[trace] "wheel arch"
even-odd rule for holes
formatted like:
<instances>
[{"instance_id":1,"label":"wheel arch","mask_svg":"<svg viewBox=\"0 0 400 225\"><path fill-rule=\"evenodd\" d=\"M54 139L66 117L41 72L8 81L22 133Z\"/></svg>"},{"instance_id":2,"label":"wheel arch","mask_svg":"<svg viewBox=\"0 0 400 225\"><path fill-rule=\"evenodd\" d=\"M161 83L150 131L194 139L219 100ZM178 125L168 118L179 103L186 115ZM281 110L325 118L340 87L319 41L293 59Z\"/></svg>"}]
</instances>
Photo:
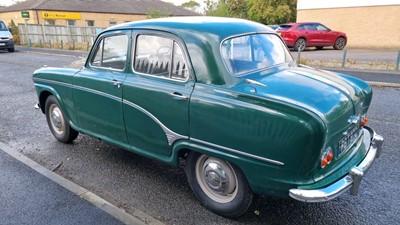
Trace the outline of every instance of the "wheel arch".
<instances>
[{"instance_id":1,"label":"wheel arch","mask_svg":"<svg viewBox=\"0 0 400 225\"><path fill-rule=\"evenodd\" d=\"M51 87L44 85L39 84L35 84L37 90L39 103L40 108L42 113L45 114L45 104L47 99L51 95L55 97L65 117L69 124L73 129L78 130L78 127L74 120L72 120L71 114L70 110L67 110L66 102L63 101L63 100L57 91L52 87Z\"/></svg>"}]
</instances>

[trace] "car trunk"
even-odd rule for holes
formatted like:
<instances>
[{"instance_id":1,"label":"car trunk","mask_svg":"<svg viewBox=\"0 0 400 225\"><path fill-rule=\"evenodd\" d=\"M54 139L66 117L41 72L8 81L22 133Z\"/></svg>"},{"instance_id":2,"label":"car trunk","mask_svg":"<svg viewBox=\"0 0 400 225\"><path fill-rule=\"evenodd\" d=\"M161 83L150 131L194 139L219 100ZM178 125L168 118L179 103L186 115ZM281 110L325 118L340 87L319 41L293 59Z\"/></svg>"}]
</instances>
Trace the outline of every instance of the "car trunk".
<instances>
[{"instance_id":1,"label":"car trunk","mask_svg":"<svg viewBox=\"0 0 400 225\"><path fill-rule=\"evenodd\" d=\"M362 81L355 78L348 79L344 76L338 74L325 71L302 67L298 67L285 70L257 78L256 81L266 85L266 87L257 87L257 94L264 97L273 98L299 106L318 115L324 123L327 131L323 148L319 150L321 155L329 146L333 151L335 156L332 162L324 168L321 168L321 161L315 162L314 168L310 172L316 181L335 172L340 169L338 165L343 165L346 161L350 160L350 156L355 154L356 149L351 147L357 145L357 141L362 141L361 117L365 114L368 109L372 96L372 92L370 88L364 91L356 86L354 82L366 84Z\"/></svg>"}]
</instances>

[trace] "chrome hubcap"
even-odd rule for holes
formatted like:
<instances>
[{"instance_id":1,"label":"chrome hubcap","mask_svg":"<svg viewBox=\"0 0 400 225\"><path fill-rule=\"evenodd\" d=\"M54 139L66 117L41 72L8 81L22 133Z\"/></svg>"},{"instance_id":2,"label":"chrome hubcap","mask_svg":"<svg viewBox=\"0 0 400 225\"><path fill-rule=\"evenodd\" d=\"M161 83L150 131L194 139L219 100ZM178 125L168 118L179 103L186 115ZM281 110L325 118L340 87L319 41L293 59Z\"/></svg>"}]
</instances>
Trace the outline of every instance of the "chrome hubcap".
<instances>
[{"instance_id":1,"label":"chrome hubcap","mask_svg":"<svg viewBox=\"0 0 400 225\"><path fill-rule=\"evenodd\" d=\"M200 186L206 195L215 201L222 203L226 203L232 201L236 197L237 191L237 184L238 186L236 175L233 169L230 164L225 161L212 157L205 155L201 155L198 160L196 164L196 176Z\"/></svg>"},{"instance_id":2,"label":"chrome hubcap","mask_svg":"<svg viewBox=\"0 0 400 225\"><path fill-rule=\"evenodd\" d=\"M50 108L50 121L54 131L58 134L63 134L63 133L65 130L65 122L61 111L57 105L51 105Z\"/></svg>"}]
</instances>

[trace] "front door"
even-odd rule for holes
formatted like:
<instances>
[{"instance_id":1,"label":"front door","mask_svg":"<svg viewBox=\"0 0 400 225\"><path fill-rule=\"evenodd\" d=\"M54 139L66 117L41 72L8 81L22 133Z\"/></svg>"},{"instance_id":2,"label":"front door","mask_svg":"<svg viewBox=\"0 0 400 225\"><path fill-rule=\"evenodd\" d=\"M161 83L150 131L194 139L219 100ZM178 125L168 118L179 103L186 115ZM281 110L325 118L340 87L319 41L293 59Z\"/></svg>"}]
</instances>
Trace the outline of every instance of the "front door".
<instances>
[{"instance_id":1,"label":"front door","mask_svg":"<svg viewBox=\"0 0 400 225\"><path fill-rule=\"evenodd\" d=\"M127 57L130 33L121 31L117 32L107 33L98 38L96 45L96 50L89 56L90 58L85 68L78 72L74 78L74 103L78 118L79 125L83 132L108 141L116 143L127 143L122 111L122 84L126 77Z\"/></svg>"}]
</instances>

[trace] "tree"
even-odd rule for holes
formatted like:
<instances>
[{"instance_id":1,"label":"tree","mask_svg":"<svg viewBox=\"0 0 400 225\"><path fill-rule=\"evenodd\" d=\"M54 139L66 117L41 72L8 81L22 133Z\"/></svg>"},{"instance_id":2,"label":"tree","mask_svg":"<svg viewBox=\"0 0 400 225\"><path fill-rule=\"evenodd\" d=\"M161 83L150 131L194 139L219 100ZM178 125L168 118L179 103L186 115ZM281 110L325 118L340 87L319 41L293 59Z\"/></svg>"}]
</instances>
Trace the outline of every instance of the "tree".
<instances>
[{"instance_id":1,"label":"tree","mask_svg":"<svg viewBox=\"0 0 400 225\"><path fill-rule=\"evenodd\" d=\"M227 0L226 3L227 4L231 15L233 15L233 17L247 18L247 15L248 1L244 0Z\"/></svg>"},{"instance_id":2,"label":"tree","mask_svg":"<svg viewBox=\"0 0 400 225\"><path fill-rule=\"evenodd\" d=\"M13 37L14 40L16 44L20 44L20 40L19 31L18 27L12 19L11 22L10 22L8 27L11 28L12 33Z\"/></svg>"},{"instance_id":3,"label":"tree","mask_svg":"<svg viewBox=\"0 0 400 225\"><path fill-rule=\"evenodd\" d=\"M266 24L277 24L284 23L292 21L295 21L296 17L296 10L297 0L249 0L248 17L249 19L260 22Z\"/></svg>"},{"instance_id":4,"label":"tree","mask_svg":"<svg viewBox=\"0 0 400 225\"><path fill-rule=\"evenodd\" d=\"M191 1L183 3L182 5L181 3L181 7L183 7L189 10L194 11L196 12L198 9L200 5L199 3L193 0L191 0Z\"/></svg>"},{"instance_id":5,"label":"tree","mask_svg":"<svg viewBox=\"0 0 400 225\"><path fill-rule=\"evenodd\" d=\"M212 0L205 0L206 7L205 10L205 15L210 16L228 17L232 17L232 15L229 10L229 7L226 0L220 0L216 1Z\"/></svg>"},{"instance_id":6,"label":"tree","mask_svg":"<svg viewBox=\"0 0 400 225\"><path fill-rule=\"evenodd\" d=\"M171 14L167 11L161 11L157 9L152 8L148 10L147 14L147 18L149 19L154 18L169 17L170 15Z\"/></svg>"}]
</instances>

